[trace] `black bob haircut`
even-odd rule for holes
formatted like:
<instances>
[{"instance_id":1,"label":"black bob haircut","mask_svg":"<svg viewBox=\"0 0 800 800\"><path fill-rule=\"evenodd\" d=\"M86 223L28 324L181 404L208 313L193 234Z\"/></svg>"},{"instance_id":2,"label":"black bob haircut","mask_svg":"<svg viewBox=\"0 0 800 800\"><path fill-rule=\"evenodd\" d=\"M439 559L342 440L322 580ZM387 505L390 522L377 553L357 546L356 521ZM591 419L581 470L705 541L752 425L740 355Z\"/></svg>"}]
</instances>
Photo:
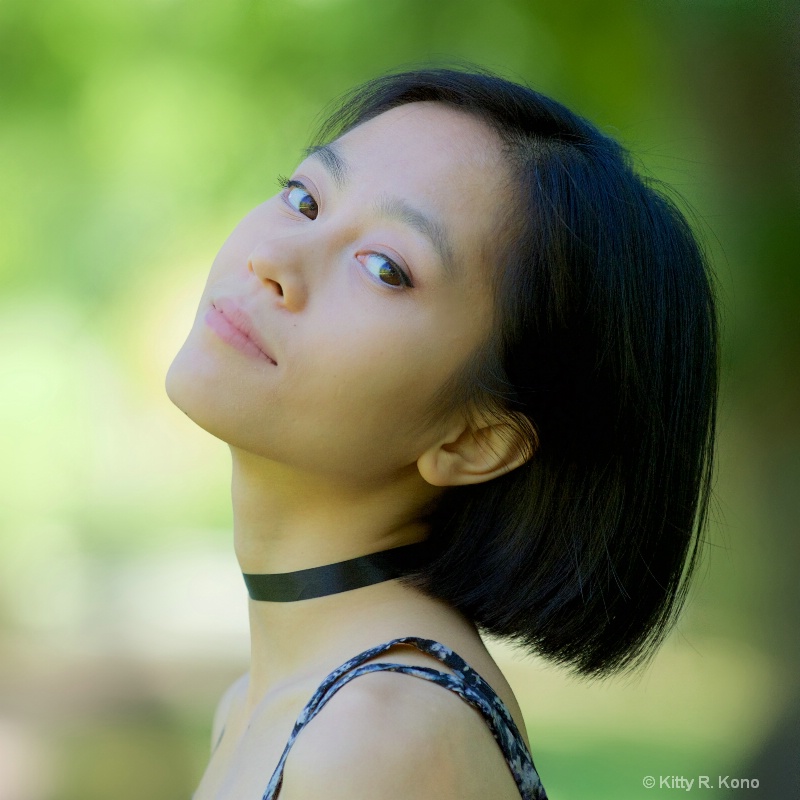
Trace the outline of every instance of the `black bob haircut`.
<instances>
[{"instance_id":1,"label":"black bob haircut","mask_svg":"<svg viewBox=\"0 0 800 800\"><path fill-rule=\"evenodd\" d=\"M675 621L700 558L711 490L719 370L718 325L711 269L684 215L653 181L636 174L627 150L588 121L547 96L478 68L426 68L381 76L348 92L317 132L317 146L390 109L412 102L435 101L477 117L497 133L517 185L492 273L496 317L491 338L438 397L445 405L504 410L512 419L530 458L522 466L485 483L447 489L430 517L429 561L401 580L456 607L489 636L506 638L589 677L629 670L650 660Z\"/></svg>"}]
</instances>

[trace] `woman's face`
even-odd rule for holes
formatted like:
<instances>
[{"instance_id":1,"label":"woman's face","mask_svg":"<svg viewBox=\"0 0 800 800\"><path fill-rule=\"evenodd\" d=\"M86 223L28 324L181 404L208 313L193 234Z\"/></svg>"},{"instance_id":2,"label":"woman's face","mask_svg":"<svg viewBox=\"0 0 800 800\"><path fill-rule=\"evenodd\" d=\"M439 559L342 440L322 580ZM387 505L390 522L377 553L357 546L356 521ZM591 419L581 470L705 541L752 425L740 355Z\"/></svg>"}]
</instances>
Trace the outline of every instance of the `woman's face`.
<instances>
[{"instance_id":1,"label":"woman's face","mask_svg":"<svg viewBox=\"0 0 800 800\"><path fill-rule=\"evenodd\" d=\"M473 354L489 333L493 312L489 276L498 235L499 209L512 201L497 136L479 120L441 104L425 102L397 107L351 130L328 147L311 154L299 165L282 191L250 212L229 236L213 263L192 329L168 371L166 385L170 399L199 425L233 446L288 465L359 484L382 482L409 469L442 432L420 427L433 396ZM250 332L249 340L233 328L245 326Z\"/></svg>"}]
</instances>

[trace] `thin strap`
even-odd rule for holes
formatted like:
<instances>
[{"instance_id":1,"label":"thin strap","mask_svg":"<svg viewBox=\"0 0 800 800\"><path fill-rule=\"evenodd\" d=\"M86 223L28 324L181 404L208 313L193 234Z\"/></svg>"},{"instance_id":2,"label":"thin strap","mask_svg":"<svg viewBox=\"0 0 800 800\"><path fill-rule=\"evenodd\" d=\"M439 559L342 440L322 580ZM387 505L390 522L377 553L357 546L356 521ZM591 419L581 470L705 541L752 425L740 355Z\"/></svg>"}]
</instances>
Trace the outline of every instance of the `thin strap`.
<instances>
[{"instance_id":1,"label":"thin strap","mask_svg":"<svg viewBox=\"0 0 800 800\"><path fill-rule=\"evenodd\" d=\"M523 800L548 800L529 750L505 705L485 680L456 653L434 640L409 636L395 639L365 651L350 659L328 675L298 717L289 739L270 780L262 800L276 800L282 783L285 760L297 735L335 693L350 681L363 674L380 671L400 672L435 682L457 694L481 713L502 750ZM456 672L458 677L430 668L388 662L362 663L381 654L397 644L409 644L433 656Z\"/></svg>"}]
</instances>

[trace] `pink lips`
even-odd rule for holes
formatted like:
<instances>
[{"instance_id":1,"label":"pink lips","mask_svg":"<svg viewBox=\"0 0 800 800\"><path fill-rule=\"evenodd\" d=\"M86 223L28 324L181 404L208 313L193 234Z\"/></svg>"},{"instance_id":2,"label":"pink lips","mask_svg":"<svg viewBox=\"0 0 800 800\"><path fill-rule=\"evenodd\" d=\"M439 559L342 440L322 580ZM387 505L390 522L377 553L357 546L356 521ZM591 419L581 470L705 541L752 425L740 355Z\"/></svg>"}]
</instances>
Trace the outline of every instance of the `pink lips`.
<instances>
[{"instance_id":1,"label":"pink lips","mask_svg":"<svg viewBox=\"0 0 800 800\"><path fill-rule=\"evenodd\" d=\"M205 321L221 338L245 354L267 361L274 365L278 364L269 354L263 342L259 336L251 319L233 300L222 298L213 302L206 312Z\"/></svg>"}]
</instances>

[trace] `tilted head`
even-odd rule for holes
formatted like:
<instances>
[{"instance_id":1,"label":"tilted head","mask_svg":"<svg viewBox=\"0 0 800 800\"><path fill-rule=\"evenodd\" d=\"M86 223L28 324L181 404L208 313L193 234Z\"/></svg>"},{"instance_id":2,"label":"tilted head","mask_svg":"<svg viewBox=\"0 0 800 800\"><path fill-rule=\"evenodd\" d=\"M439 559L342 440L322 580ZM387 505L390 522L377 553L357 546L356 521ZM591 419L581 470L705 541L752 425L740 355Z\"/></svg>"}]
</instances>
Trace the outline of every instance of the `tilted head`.
<instances>
[{"instance_id":1,"label":"tilted head","mask_svg":"<svg viewBox=\"0 0 800 800\"><path fill-rule=\"evenodd\" d=\"M363 487L401 478L425 484L435 502L422 505L430 525L431 562L404 580L456 607L489 634L509 638L588 675L631 667L654 653L685 599L709 505L718 380L717 323L710 269L682 213L653 182L636 174L626 150L587 121L534 90L481 71L425 69L385 76L352 90L323 125L307 156L280 193L245 217L215 259L193 330L167 375L169 395L196 421L232 445L297 468ZM244 313L256 344L249 360L232 358L210 339L204 319L220 326L219 309ZM470 438L451 439L467 419Z\"/></svg>"}]
</instances>

